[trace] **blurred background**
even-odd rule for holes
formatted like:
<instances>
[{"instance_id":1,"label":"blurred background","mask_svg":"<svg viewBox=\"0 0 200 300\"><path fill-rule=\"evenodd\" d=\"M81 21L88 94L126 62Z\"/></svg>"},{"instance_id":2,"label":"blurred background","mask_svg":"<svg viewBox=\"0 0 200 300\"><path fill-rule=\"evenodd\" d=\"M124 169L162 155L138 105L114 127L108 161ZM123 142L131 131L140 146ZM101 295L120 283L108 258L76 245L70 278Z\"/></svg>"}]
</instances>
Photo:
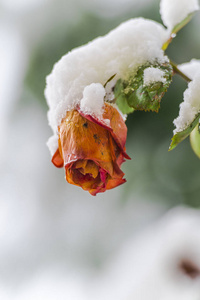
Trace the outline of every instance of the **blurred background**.
<instances>
[{"instance_id":1,"label":"blurred background","mask_svg":"<svg viewBox=\"0 0 200 300\"><path fill-rule=\"evenodd\" d=\"M54 63L68 51L106 33L127 19L141 16L161 22L158 0L84 0L0 0L0 201L0 300L52 299L61 300L105 299L164 300L200 300L200 164L199 160L191 150L188 139L181 143L175 150L168 152L173 129L172 121L177 116L183 93L187 86L183 80L175 76L169 89L162 101L159 114L154 113L136 112L128 117L127 123L128 129L127 152L133 159L129 162L124 164L122 168L126 175L127 183L115 189L93 197L79 188L66 183L63 170L54 168L46 142L52 133L47 121L47 105L44 98L45 78L51 71ZM200 17L197 13L190 23L182 29L167 51L170 58L179 64L195 58L199 59L200 41L199 35Z\"/></svg>"}]
</instances>

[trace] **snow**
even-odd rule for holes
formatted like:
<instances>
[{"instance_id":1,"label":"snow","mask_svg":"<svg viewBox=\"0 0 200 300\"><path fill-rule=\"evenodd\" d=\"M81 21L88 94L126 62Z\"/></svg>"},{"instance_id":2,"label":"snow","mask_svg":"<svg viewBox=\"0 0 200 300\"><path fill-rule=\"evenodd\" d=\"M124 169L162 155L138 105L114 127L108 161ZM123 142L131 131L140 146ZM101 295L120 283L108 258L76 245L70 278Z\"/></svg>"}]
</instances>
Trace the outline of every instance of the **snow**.
<instances>
[{"instance_id":1,"label":"snow","mask_svg":"<svg viewBox=\"0 0 200 300\"><path fill-rule=\"evenodd\" d=\"M185 90L184 95L184 101L180 104L180 108L179 115L174 121L174 126L175 124L176 128L174 131L174 134L181 131L185 130L192 122L195 118L198 113L200 113L200 71L196 71L195 75L190 77L193 77L193 80L188 84L188 88Z\"/></svg>"},{"instance_id":2,"label":"snow","mask_svg":"<svg viewBox=\"0 0 200 300\"><path fill-rule=\"evenodd\" d=\"M193 79L195 75L199 72L200 68L200 60L196 59L193 59L189 62L178 65L178 68L184 73L191 79Z\"/></svg>"},{"instance_id":3,"label":"snow","mask_svg":"<svg viewBox=\"0 0 200 300\"><path fill-rule=\"evenodd\" d=\"M182 22L188 15L198 10L199 9L198 0L161 0L160 5L160 12L162 20L164 24L167 27L171 30L178 24Z\"/></svg>"},{"instance_id":4,"label":"snow","mask_svg":"<svg viewBox=\"0 0 200 300\"><path fill-rule=\"evenodd\" d=\"M166 81L165 77L164 79L165 72L162 70L158 68L150 67L144 70L143 81L143 85L146 86L150 85L151 84L156 82L160 82L165 83Z\"/></svg>"},{"instance_id":5,"label":"snow","mask_svg":"<svg viewBox=\"0 0 200 300\"><path fill-rule=\"evenodd\" d=\"M102 86L116 73L115 77L105 86L106 97L112 98L112 89L118 79L125 79L136 72L137 68L147 62L153 63L156 61L162 63L167 61L162 48L163 43L168 39L168 31L159 23L141 18L132 19L120 25L105 36L100 37L85 45L75 49L65 55L55 64L51 74L47 78L47 82L45 94L49 108L48 116L49 124L52 128L55 138L57 135L57 129L61 122L67 111L74 109L79 105L85 111L89 111L95 113L101 111L103 103L102 98L103 93ZM94 99L92 93L96 95Z\"/></svg>"},{"instance_id":6,"label":"snow","mask_svg":"<svg viewBox=\"0 0 200 300\"><path fill-rule=\"evenodd\" d=\"M51 156L53 156L56 151L58 148L58 139L56 135L53 135L48 139L47 143L46 143L48 148L49 148Z\"/></svg>"},{"instance_id":7,"label":"snow","mask_svg":"<svg viewBox=\"0 0 200 300\"><path fill-rule=\"evenodd\" d=\"M102 113L102 108L104 103L105 89L100 83L92 83L84 88L83 94L83 98L81 100L80 104L80 108L83 113L93 115L93 114L98 116L99 114L101 117Z\"/></svg>"}]
</instances>

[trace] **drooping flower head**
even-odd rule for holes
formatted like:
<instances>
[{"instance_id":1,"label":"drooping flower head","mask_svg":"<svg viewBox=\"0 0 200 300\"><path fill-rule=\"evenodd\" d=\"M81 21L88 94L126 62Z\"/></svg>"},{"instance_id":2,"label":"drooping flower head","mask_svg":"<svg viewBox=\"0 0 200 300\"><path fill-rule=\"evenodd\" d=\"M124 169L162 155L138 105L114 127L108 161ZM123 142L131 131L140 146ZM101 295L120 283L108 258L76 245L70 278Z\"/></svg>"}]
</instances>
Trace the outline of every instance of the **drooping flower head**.
<instances>
[{"instance_id":1,"label":"drooping flower head","mask_svg":"<svg viewBox=\"0 0 200 300\"><path fill-rule=\"evenodd\" d=\"M120 168L125 158L129 158L125 151L125 146L127 131L124 119L119 112L118 107L124 114L131 113L134 109L149 110L158 110L153 101L155 90L149 92L149 86L143 88L143 77L141 73L141 67L145 65L163 68L168 61L162 49L162 45L168 38L168 33L163 26L153 21L138 18L130 20L122 24L105 36L96 39L86 45L79 47L64 55L54 67L51 74L47 78L47 83L45 94L49 108L48 117L49 123L53 130L53 135L47 142L53 157L52 161L56 167L65 167L67 181L88 191L93 195L115 187L125 182L124 175ZM160 85L165 85L166 75L163 70L160 75L161 80ZM152 96L147 99L151 106L150 108L143 105L145 95ZM134 80L139 71L140 80ZM117 104L118 108L112 105L113 101ZM133 96L136 101L132 101ZM139 93L135 94L140 89Z\"/></svg>"},{"instance_id":2,"label":"drooping flower head","mask_svg":"<svg viewBox=\"0 0 200 300\"><path fill-rule=\"evenodd\" d=\"M59 128L59 138L58 142L59 146L52 159L52 161L56 167L65 167L66 176L66 180L70 183L81 187L85 190L89 191L91 195L96 195L97 193L106 191L124 183L127 180L123 179L124 174L121 170L120 167L126 157L128 160L129 158L125 151L125 145L127 132L127 128L122 117L116 108L106 103L104 106L103 119L100 120L90 115L87 115L77 110L68 111L63 119Z\"/></svg>"}]
</instances>

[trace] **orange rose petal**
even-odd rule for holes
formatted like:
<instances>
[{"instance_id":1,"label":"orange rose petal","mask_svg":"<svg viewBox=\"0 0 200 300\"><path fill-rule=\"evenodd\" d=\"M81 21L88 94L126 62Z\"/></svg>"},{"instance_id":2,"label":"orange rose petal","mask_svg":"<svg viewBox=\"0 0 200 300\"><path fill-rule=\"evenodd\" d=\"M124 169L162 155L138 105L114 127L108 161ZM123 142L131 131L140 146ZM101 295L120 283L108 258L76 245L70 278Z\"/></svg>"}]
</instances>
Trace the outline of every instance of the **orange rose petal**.
<instances>
[{"instance_id":1,"label":"orange rose petal","mask_svg":"<svg viewBox=\"0 0 200 300\"><path fill-rule=\"evenodd\" d=\"M89 191L92 195L96 195L97 193L102 192L106 190L106 183L101 181L102 178L99 172L96 178L93 178L90 174L86 174L84 175L78 170L80 169L75 169L72 164L72 166L70 168L66 168L66 180L70 183L79 186L85 190Z\"/></svg>"},{"instance_id":2,"label":"orange rose petal","mask_svg":"<svg viewBox=\"0 0 200 300\"><path fill-rule=\"evenodd\" d=\"M108 145L109 133L107 130L96 124L86 119L79 114L77 110L68 112L66 117L61 124L59 129L60 143L62 151L62 155L65 165L79 159L86 159L91 160L108 162L112 161L110 150Z\"/></svg>"},{"instance_id":3,"label":"orange rose petal","mask_svg":"<svg viewBox=\"0 0 200 300\"><path fill-rule=\"evenodd\" d=\"M78 169L72 168L66 168L66 180L70 183L75 185L80 186L84 189L87 190L91 189L93 185L94 185L96 181L97 183L97 179L95 179L91 176L89 174L85 175L82 174ZM100 178L99 181L100 183Z\"/></svg>"},{"instance_id":4,"label":"orange rose petal","mask_svg":"<svg viewBox=\"0 0 200 300\"><path fill-rule=\"evenodd\" d=\"M52 158L52 162L55 166L59 168L63 167L64 163L64 162L60 154L60 152L58 148Z\"/></svg>"},{"instance_id":5,"label":"orange rose petal","mask_svg":"<svg viewBox=\"0 0 200 300\"><path fill-rule=\"evenodd\" d=\"M105 103L105 107L103 115L104 120L105 119L109 119L110 121L110 125L113 131L113 133L117 138L122 148L124 148L126 142L127 132L127 128L123 119L121 115L117 109L112 106Z\"/></svg>"},{"instance_id":6,"label":"orange rose petal","mask_svg":"<svg viewBox=\"0 0 200 300\"><path fill-rule=\"evenodd\" d=\"M94 123L100 126L109 131L112 131L113 130L111 126L109 125L107 124L109 123L105 121L107 120L102 119L98 119L97 117L89 115L84 113L80 110L78 110L81 116Z\"/></svg>"},{"instance_id":7,"label":"orange rose petal","mask_svg":"<svg viewBox=\"0 0 200 300\"><path fill-rule=\"evenodd\" d=\"M83 172L84 176L86 174L91 174L93 178L96 178L97 177L99 173L99 169L98 167L93 161L89 160L88 160L85 168L84 169L84 174Z\"/></svg>"},{"instance_id":8,"label":"orange rose petal","mask_svg":"<svg viewBox=\"0 0 200 300\"><path fill-rule=\"evenodd\" d=\"M99 169L98 167L93 161L89 160L78 160L75 164L74 162L73 168L75 168L79 170L83 175L89 174L92 175L93 178L96 178L97 177L99 173Z\"/></svg>"},{"instance_id":9,"label":"orange rose petal","mask_svg":"<svg viewBox=\"0 0 200 300\"><path fill-rule=\"evenodd\" d=\"M105 107L103 117L105 119L109 119L110 121L110 125L112 129L111 134L117 144L120 148L124 157L127 159L131 159L125 151L125 146L127 135L127 128L123 119L118 110L112 106L105 103Z\"/></svg>"},{"instance_id":10,"label":"orange rose petal","mask_svg":"<svg viewBox=\"0 0 200 300\"><path fill-rule=\"evenodd\" d=\"M74 163L73 167L74 165L74 168L78 169L82 168L80 169L84 169L86 167L87 161L88 160L78 160Z\"/></svg>"},{"instance_id":11,"label":"orange rose petal","mask_svg":"<svg viewBox=\"0 0 200 300\"><path fill-rule=\"evenodd\" d=\"M99 119L94 116L88 115L80 111L79 112L83 117L101 126L110 132L115 141L121 150L121 151L123 155L126 159L131 159L125 151L125 146L127 134L127 128L124 121L122 117L116 108L109 104L105 103L104 108L103 119ZM106 120L110 120L110 125L107 124Z\"/></svg>"},{"instance_id":12,"label":"orange rose petal","mask_svg":"<svg viewBox=\"0 0 200 300\"><path fill-rule=\"evenodd\" d=\"M119 178L117 179L113 179L109 180L108 184L107 185L106 189L108 189L108 190L116 187L126 182L126 179Z\"/></svg>"}]
</instances>

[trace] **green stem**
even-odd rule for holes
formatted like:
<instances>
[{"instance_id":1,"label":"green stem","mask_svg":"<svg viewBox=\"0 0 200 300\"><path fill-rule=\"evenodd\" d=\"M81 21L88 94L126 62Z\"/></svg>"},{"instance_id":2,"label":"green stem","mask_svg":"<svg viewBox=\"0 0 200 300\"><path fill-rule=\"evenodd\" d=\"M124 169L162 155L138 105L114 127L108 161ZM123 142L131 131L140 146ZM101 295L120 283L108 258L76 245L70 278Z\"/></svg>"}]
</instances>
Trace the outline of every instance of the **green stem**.
<instances>
[{"instance_id":1,"label":"green stem","mask_svg":"<svg viewBox=\"0 0 200 300\"><path fill-rule=\"evenodd\" d=\"M170 61L171 64L173 68L174 73L175 73L182 77L185 81L189 82L192 80L180 70L174 62Z\"/></svg>"},{"instance_id":2,"label":"green stem","mask_svg":"<svg viewBox=\"0 0 200 300\"><path fill-rule=\"evenodd\" d=\"M163 44L162 49L164 52L168 47L169 45L172 41L175 36L176 35L171 35L169 39Z\"/></svg>"}]
</instances>

